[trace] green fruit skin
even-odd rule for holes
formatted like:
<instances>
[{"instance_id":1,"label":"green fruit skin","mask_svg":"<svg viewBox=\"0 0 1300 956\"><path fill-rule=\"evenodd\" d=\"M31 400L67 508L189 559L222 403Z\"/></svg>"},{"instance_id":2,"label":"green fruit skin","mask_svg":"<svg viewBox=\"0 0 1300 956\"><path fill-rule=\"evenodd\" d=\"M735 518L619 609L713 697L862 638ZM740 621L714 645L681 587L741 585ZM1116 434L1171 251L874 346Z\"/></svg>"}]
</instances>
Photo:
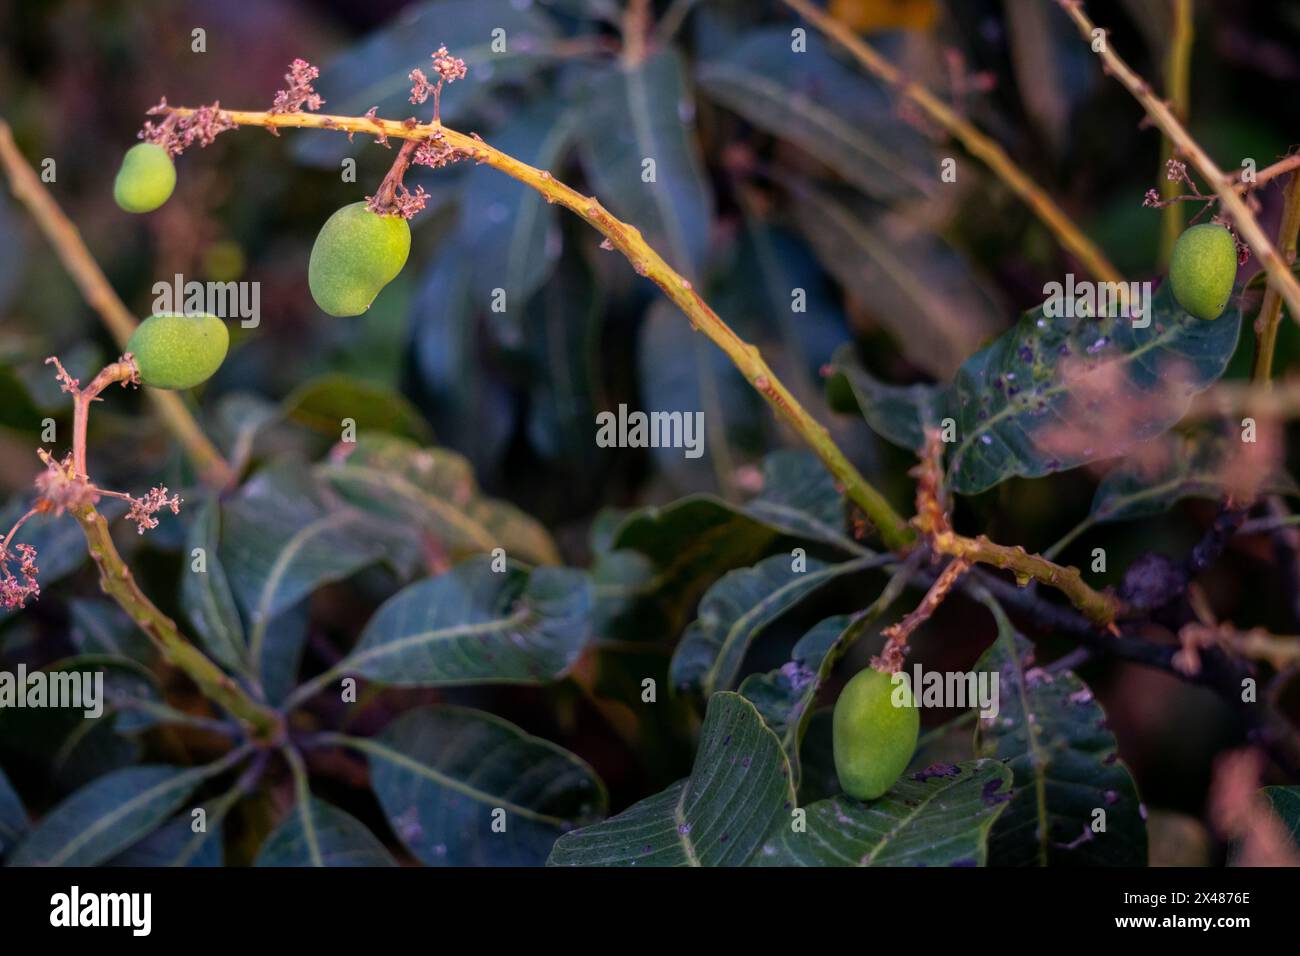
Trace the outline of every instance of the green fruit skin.
<instances>
[{"instance_id":1,"label":"green fruit skin","mask_svg":"<svg viewBox=\"0 0 1300 956\"><path fill-rule=\"evenodd\" d=\"M123 210L134 213L145 213L156 209L165 203L172 193L176 182L176 170L171 158L165 149L153 143L140 143L128 149L114 183L114 199Z\"/></svg>"},{"instance_id":2,"label":"green fruit skin","mask_svg":"<svg viewBox=\"0 0 1300 956\"><path fill-rule=\"evenodd\" d=\"M406 219L396 215L380 215L366 208L366 203L359 202L341 208L328 219L318 234L310 257L308 278L311 292L316 303L326 313L338 317L359 315L365 312L378 294L403 268L410 250L410 230Z\"/></svg>"},{"instance_id":3,"label":"green fruit skin","mask_svg":"<svg viewBox=\"0 0 1300 956\"><path fill-rule=\"evenodd\" d=\"M1169 276L1175 298L1185 311L1194 316L1208 320L1216 319L1226 309L1234 285L1238 266L1236 245L1231 233L1223 226L1207 223L1194 226L1181 233L1171 253Z\"/></svg>"},{"instance_id":4,"label":"green fruit skin","mask_svg":"<svg viewBox=\"0 0 1300 956\"><path fill-rule=\"evenodd\" d=\"M905 683L896 688L889 675L868 667L854 676L846 685L835 704L833 715L833 750L835 766L840 783L846 793L859 800L873 800L885 793L904 771L914 752L919 734L919 716L909 686ZM895 706L892 701L896 689L907 706Z\"/></svg>"},{"instance_id":5,"label":"green fruit skin","mask_svg":"<svg viewBox=\"0 0 1300 956\"><path fill-rule=\"evenodd\" d=\"M229 334L224 322L209 314L186 315L164 313L153 315L140 324L127 343L127 351L134 356L143 384L161 389L178 390L193 388L210 378L221 365L228 351Z\"/></svg>"}]
</instances>

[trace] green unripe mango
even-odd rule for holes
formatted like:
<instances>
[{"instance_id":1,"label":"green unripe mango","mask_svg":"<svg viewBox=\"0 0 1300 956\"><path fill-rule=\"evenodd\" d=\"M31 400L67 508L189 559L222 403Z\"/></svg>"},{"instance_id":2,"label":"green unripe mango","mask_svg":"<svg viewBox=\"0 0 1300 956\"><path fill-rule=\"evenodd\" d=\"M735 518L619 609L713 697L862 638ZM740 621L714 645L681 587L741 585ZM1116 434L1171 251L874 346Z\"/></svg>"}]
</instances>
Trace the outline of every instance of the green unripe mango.
<instances>
[{"instance_id":1,"label":"green unripe mango","mask_svg":"<svg viewBox=\"0 0 1300 956\"><path fill-rule=\"evenodd\" d=\"M1231 233L1221 225L1206 223L1193 226L1183 232L1177 240L1172 251L1169 270L1169 278L1174 296L1182 308L1193 316L1209 320L1217 318L1226 308L1233 289L1238 266L1236 245Z\"/></svg>"},{"instance_id":2,"label":"green unripe mango","mask_svg":"<svg viewBox=\"0 0 1300 956\"><path fill-rule=\"evenodd\" d=\"M890 676L867 666L847 683L836 702L833 714L833 751L835 767L841 786L847 794L860 800L873 800L886 792L904 771L914 752L919 735L919 716L909 687L906 683L895 686ZM893 699L896 689L900 700L908 706L895 706Z\"/></svg>"},{"instance_id":3,"label":"green unripe mango","mask_svg":"<svg viewBox=\"0 0 1300 956\"><path fill-rule=\"evenodd\" d=\"M352 316L364 313L378 294L403 268L410 250L410 230L407 221L399 215L381 215L368 209L364 201L340 208L325 222L315 241L309 261L309 285L314 300L323 311L333 316Z\"/></svg>"},{"instance_id":4,"label":"green unripe mango","mask_svg":"<svg viewBox=\"0 0 1300 956\"><path fill-rule=\"evenodd\" d=\"M176 182L176 169L170 156L164 148L152 143L139 143L126 152L114 185L114 199L123 210L134 213L144 213L156 209L165 203L172 193Z\"/></svg>"},{"instance_id":5,"label":"green unripe mango","mask_svg":"<svg viewBox=\"0 0 1300 956\"><path fill-rule=\"evenodd\" d=\"M197 386L212 376L224 361L229 346L229 334L224 322L210 314L185 315L170 313L154 314L139 325L127 343L127 351L133 355L143 384L161 389L182 390Z\"/></svg>"}]
</instances>

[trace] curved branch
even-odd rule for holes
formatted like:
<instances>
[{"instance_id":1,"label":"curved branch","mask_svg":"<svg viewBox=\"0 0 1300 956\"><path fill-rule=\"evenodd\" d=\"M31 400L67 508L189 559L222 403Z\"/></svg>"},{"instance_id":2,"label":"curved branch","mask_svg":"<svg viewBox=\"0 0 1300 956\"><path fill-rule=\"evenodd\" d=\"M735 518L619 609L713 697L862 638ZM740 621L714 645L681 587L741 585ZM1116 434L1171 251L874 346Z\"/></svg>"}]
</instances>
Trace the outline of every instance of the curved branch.
<instances>
[{"instance_id":1,"label":"curved branch","mask_svg":"<svg viewBox=\"0 0 1300 956\"><path fill-rule=\"evenodd\" d=\"M424 124L365 117L350 117L297 112L280 114L222 109L215 114L240 126L317 128L406 140L426 140L434 138L462 155L492 167L536 190L548 201L569 209L604 235L611 246L627 258L636 272L655 282L700 332L720 347L777 414L800 434L844 489L846 495L861 508L878 529L883 542L892 549L906 549L914 539L913 531L874 486L849 462L825 429L799 402L765 362L756 347L740 338L709 306L686 278L673 269L643 238L638 229L612 215L595 197L585 196L554 178L549 172L531 166L489 145L478 137L461 133L438 123ZM192 108L169 107L164 111L184 118L196 113Z\"/></svg>"}]
</instances>

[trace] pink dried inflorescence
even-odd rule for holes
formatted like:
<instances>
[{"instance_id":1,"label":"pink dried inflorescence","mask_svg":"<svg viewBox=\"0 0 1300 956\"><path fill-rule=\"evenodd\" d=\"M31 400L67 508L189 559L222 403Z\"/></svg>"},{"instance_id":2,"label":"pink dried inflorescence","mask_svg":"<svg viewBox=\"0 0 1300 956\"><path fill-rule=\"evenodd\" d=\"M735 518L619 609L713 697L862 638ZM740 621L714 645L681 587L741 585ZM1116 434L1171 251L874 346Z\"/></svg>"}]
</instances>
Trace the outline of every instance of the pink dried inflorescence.
<instances>
[{"instance_id":1,"label":"pink dried inflorescence","mask_svg":"<svg viewBox=\"0 0 1300 956\"><path fill-rule=\"evenodd\" d=\"M162 485L151 489L147 495L138 498L130 497L130 509L126 519L135 522L138 527L138 533L143 534L146 529L156 528L159 522L155 515L164 508L168 508L175 515L179 513L182 500L178 495L168 496L168 489Z\"/></svg>"},{"instance_id":2,"label":"pink dried inflorescence","mask_svg":"<svg viewBox=\"0 0 1300 956\"><path fill-rule=\"evenodd\" d=\"M47 468L35 478L35 486L46 511L58 515L70 510L75 511L87 505L94 505L99 499L99 492L87 479L76 474L72 456L68 455L61 461L57 460L42 449L37 451Z\"/></svg>"},{"instance_id":3,"label":"pink dried inflorescence","mask_svg":"<svg viewBox=\"0 0 1300 956\"><path fill-rule=\"evenodd\" d=\"M148 115L165 117L158 124L147 120L137 137L143 140L161 146L172 156L178 156L195 141L202 147L210 145L219 133L237 127L220 109L219 102L215 102L210 106L203 106L186 115L174 113L164 97L159 104L147 111Z\"/></svg>"},{"instance_id":4,"label":"pink dried inflorescence","mask_svg":"<svg viewBox=\"0 0 1300 956\"><path fill-rule=\"evenodd\" d=\"M436 169L441 168L456 162L463 158L463 153L448 144L445 139L440 133L436 133L428 139L420 143L412 158L412 163Z\"/></svg>"},{"instance_id":5,"label":"pink dried inflorescence","mask_svg":"<svg viewBox=\"0 0 1300 956\"><path fill-rule=\"evenodd\" d=\"M412 192L403 185L398 184L392 194L391 200L386 202L381 198L383 190L375 196L367 196L367 209L382 215L399 215L408 220L423 210L429 197L423 187L417 186L416 192Z\"/></svg>"},{"instance_id":6,"label":"pink dried inflorescence","mask_svg":"<svg viewBox=\"0 0 1300 956\"><path fill-rule=\"evenodd\" d=\"M301 58L295 58L290 65L289 72L285 74L286 88L276 92L273 105L269 112L273 114L282 114L302 112L304 108L313 111L318 110L325 101L314 89L312 84L320 75L319 69Z\"/></svg>"},{"instance_id":7,"label":"pink dried inflorescence","mask_svg":"<svg viewBox=\"0 0 1300 956\"><path fill-rule=\"evenodd\" d=\"M22 609L27 601L39 598L40 588L37 579L38 569L35 563L37 552L33 546L26 544L0 544L0 607L7 609Z\"/></svg>"},{"instance_id":8,"label":"pink dried inflorescence","mask_svg":"<svg viewBox=\"0 0 1300 956\"><path fill-rule=\"evenodd\" d=\"M436 76L436 80L431 81L421 69L413 69L408 76L412 84L409 101L414 104L422 104L432 95L434 102L434 122L440 121L440 94L444 83L449 84L466 76L467 67L463 59L451 56L445 44L432 54L433 72Z\"/></svg>"}]
</instances>

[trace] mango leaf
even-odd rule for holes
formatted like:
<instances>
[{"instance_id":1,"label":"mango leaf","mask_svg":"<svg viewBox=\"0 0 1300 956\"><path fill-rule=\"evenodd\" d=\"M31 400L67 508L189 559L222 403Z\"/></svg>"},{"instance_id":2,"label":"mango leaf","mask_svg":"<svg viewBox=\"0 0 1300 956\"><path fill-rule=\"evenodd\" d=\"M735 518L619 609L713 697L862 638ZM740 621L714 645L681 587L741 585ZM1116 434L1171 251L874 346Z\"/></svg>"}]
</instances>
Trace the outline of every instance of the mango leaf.
<instances>
[{"instance_id":1,"label":"mango leaf","mask_svg":"<svg viewBox=\"0 0 1300 956\"><path fill-rule=\"evenodd\" d=\"M1105 715L1088 688L1070 671L1049 673L1033 665L1033 645L1016 632L999 605L990 598L985 601L998 621L998 637L976 664L974 669L998 674L1000 713L980 720L975 733L976 754L1005 762L1014 773L1014 794L1004 814L996 822L990 844L991 865L1091 865L1144 866L1147 861L1147 836L1143 811L1134 782L1118 755L1115 737L1106 727ZM1104 818L1104 831L1092 827Z\"/></svg>"},{"instance_id":2,"label":"mango leaf","mask_svg":"<svg viewBox=\"0 0 1300 956\"><path fill-rule=\"evenodd\" d=\"M299 801L286 819L265 840L254 864L259 867L391 867L397 864L382 844L366 826L350 814L316 797L310 797L305 801Z\"/></svg>"},{"instance_id":3,"label":"mango leaf","mask_svg":"<svg viewBox=\"0 0 1300 956\"><path fill-rule=\"evenodd\" d=\"M1094 522L1128 520L1165 513L1178 501L1187 498L1221 499L1229 482L1247 481L1261 493L1293 495L1300 492L1294 480L1273 462L1266 462L1267 471L1261 472L1249 463L1247 447L1231 434L1203 430L1189 436L1171 432L1137 447L1099 483L1091 505L1090 516Z\"/></svg>"},{"instance_id":4,"label":"mango leaf","mask_svg":"<svg viewBox=\"0 0 1300 956\"><path fill-rule=\"evenodd\" d=\"M1039 307L1025 313L1015 327L963 363L951 386L901 388L878 385L841 355L838 370L847 377L868 424L891 441L916 450L923 425L947 415L955 418L958 438L948 457L948 475L955 492L975 495L1013 476L1038 477L1120 454L1163 433L1183 416L1193 395L1217 381L1233 351L1240 328L1239 312L1209 322L1190 316L1177 306L1166 283L1152 296L1150 326L1136 329L1126 317L1051 318Z\"/></svg>"},{"instance_id":5,"label":"mango leaf","mask_svg":"<svg viewBox=\"0 0 1300 956\"><path fill-rule=\"evenodd\" d=\"M468 460L455 452L439 448L424 448L407 441L387 436L372 436L359 440L344 459L317 465L316 474L357 508L404 527L416 528L434 537L452 560L501 548L512 558L537 564L559 564L560 558L555 543L542 525L509 503L482 495Z\"/></svg>"},{"instance_id":6,"label":"mango leaf","mask_svg":"<svg viewBox=\"0 0 1300 956\"><path fill-rule=\"evenodd\" d=\"M118 770L94 781L58 805L34 827L9 861L10 866L94 866L112 857L156 828L180 807L197 786L214 772L210 767L187 769L169 766L147 765Z\"/></svg>"},{"instance_id":7,"label":"mango leaf","mask_svg":"<svg viewBox=\"0 0 1300 956\"><path fill-rule=\"evenodd\" d=\"M872 318L891 333L910 363L941 379L947 379L983 340L1001 328L1001 307L995 296L954 249L901 213L887 213L868 207L854 196L795 183L792 208L798 225L829 272L860 302L866 306Z\"/></svg>"},{"instance_id":8,"label":"mango leaf","mask_svg":"<svg viewBox=\"0 0 1300 956\"><path fill-rule=\"evenodd\" d=\"M592 269L578 256L561 257L555 273L530 301L524 329L525 347L531 360L531 386L528 433L532 445L543 457L583 483L584 488L599 488L608 463L606 453L592 442L592 426L600 393L602 364L599 353L607 296Z\"/></svg>"},{"instance_id":9,"label":"mango leaf","mask_svg":"<svg viewBox=\"0 0 1300 956\"><path fill-rule=\"evenodd\" d=\"M0 859L4 858L27 831L30 825L27 815L21 801L4 772L0 768Z\"/></svg>"},{"instance_id":10,"label":"mango leaf","mask_svg":"<svg viewBox=\"0 0 1300 956\"><path fill-rule=\"evenodd\" d=\"M844 503L832 477L809 452L777 451L763 461L762 490L742 506L708 495L694 495L661 507L644 508L626 517L610 536L609 549L600 554L593 568L602 636L629 639L661 639L681 632L687 614L708 586L729 569L751 565L784 544L817 545L840 553L869 554L844 532Z\"/></svg>"},{"instance_id":11,"label":"mango leaf","mask_svg":"<svg viewBox=\"0 0 1300 956\"><path fill-rule=\"evenodd\" d=\"M1037 477L1117 454L1168 429L1183 416L1192 395L1211 385L1222 373L1236 343L1241 321L1236 312L1209 322L1189 315L1176 304L1166 282L1152 299L1149 328L1138 329L1125 317L1062 319L1046 318L1041 307L1025 314L1015 328L964 363L954 383L950 405L958 424L958 441L948 462L954 490L966 494L978 493L1012 476Z\"/></svg>"},{"instance_id":12,"label":"mango leaf","mask_svg":"<svg viewBox=\"0 0 1300 956\"><path fill-rule=\"evenodd\" d=\"M485 307L502 289L507 316L512 316L514 334L520 334L525 305L550 274L563 247L555 209L536 191L489 167L471 169L465 186L457 232L458 241L469 251L470 295ZM558 165L571 144L578 114L555 99L545 99L517 113L492 136L493 146L537 168L552 169Z\"/></svg>"},{"instance_id":13,"label":"mango leaf","mask_svg":"<svg viewBox=\"0 0 1300 956\"><path fill-rule=\"evenodd\" d=\"M806 37L806 49L794 51L789 28L766 27L743 36L721 56L709 59L697 67L697 82L704 93L764 131L794 143L871 196L882 201L916 199L932 191L934 178L928 146L919 132L899 121L893 95L862 72L845 66L832 56L827 44L811 32Z\"/></svg>"},{"instance_id":14,"label":"mango leaf","mask_svg":"<svg viewBox=\"0 0 1300 956\"><path fill-rule=\"evenodd\" d=\"M584 165L597 193L614 214L636 226L673 267L692 280L701 276L709 248L713 201L693 137L694 105L687 90L683 60L674 49L664 48L633 67L613 66L593 73L583 86L579 106L583 120L578 131Z\"/></svg>"},{"instance_id":15,"label":"mango leaf","mask_svg":"<svg viewBox=\"0 0 1300 956\"><path fill-rule=\"evenodd\" d=\"M193 828L194 819L189 810L184 810L171 820L111 859L104 865L120 867L184 867L207 868L222 866L224 858L222 816L215 803L203 806L206 816L206 830L196 833Z\"/></svg>"},{"instance_id":16,"label":"mango leaf","mask_svg":"<svg viewBox=\"0 0 1300 956\"><path fill-rule=\"evenodd\" d=\"M683 445L686 437L685 426L698 419L708 426L691 430L692 445L688 447L661 446L649 449L658 470L667 476L673 487L684 491L706 491L718 487L735 468L741 447L758 446L764 419L759 396L735 370L729 359L706 338L698 334L669 301L661 300L652 303L639 329L637 361L642 400L649 411L683 414ZM742 322L735 326L738 336L749 338L749 333Z\"/></svg>"},{"instance_id":17,"label":"mango leaf","mask_svg":"<svg viewBox=\"0 0 1300 956\"><path fill-rule=\"evenodd\" d=\"M219 553L221 514L219 501L213 499L204 503L198 516L190 528L182 572L181 603L191 624L207 650L219 663L232 670L247 669L247 646L242 622ZM201 570L195 570L195 549L200 549L203 555Z\"/></svg>"},{"instance_id":18,"label":"mango leaf","mask_svg":"<svg viewBox=\"0 0 1300 956\"><path fill-rule=\"evenodd\" d=\"M750 702L736 693L722 692L711 696L691 776L606 821L562 836L553 848L548 864L571 866L732 866L745 864L776 825L788 825L795 799L788 762L777 738Z\"/></svg>"},{"instance_id":19,"label":"mango leaf","mask_svg":"<svg viewBox=\"0 0 1300 956\"><path fill-rule=\"evenodd\" d=\"M831 362L833 375L826 383L828 399L835 410L841 412L859 412L873 431L894 444L917 452L924 448L926 427L940 427L941 420L948 415L948 394L945 386L926 384L900 386L880 382L865 369L858 357L855 344L846 343L837 350Z\"/></svg>"},{"instance_id":20,"label":"mango leaf","mask_svg":"<svg viewBox=\"0 0 1300 956\"><path fill-rule=\"evenodd\" d=\"M393 830L415 857L430 866L537 865L543 862L559 834L603 816L608 802L604 786L591 768L576 756L489 713L460 707L436 706L411 711L391 723L378 738L343 738L339 742L368 754L372 786Z\"/></svg>"},{"instance_id":21,"label":"mango leaf","mask_svg":"<svg viewBox=\"0 0 1300 956\"><path fill-rule=\"evenodd\" d=\"M501 84L521 80L551 60L555 29L546 15L510 0L434 0L409 7L339 56L324 65L316 86L325 98L324 112L340 115L360 115L377 106L381 117L402 119L417 111L409 101L409 72L416 67L430 74L430 56L440 43L467 63L468 76L443 92L442 119L451 125L464 117L471 106ZM337 133L306 131L292 149L297 160L319 166L338 166L341 157L354 153L367 141L359 136L355 144ZM504 30L505 50L493 49L494 30Z\"/></svg>"},{"instance_id":22,"label":"mango leaf","mask_svg":"<svg viewBox=\"0 0 1300 956\"><path fill-rule=\"evenodd\" d=\"M292 627L275 628L275 619L292 608L325 583L340 580L375 562L383 553L371 535L366 534L366 515L354 509L328 510L307 477L286 467L260 471L223 506L223 530L219 554L233 592L249 621L248 656L256 672L262 672L267 645L275 643L281 635L292 639L296 632Z\"/></svg>"},{"instance_id":23,"label":"mango leaf","mask_svg":"<svg viewBox=\"0 0 1300 956\"><path fill-rule=\"evenodd\" d=\"M345 419L355 423L357 436L362 437L378 432L426 443L433 441L433 431L418 411L405 397L394 391L344 374L327 374L313 379L298 387L283 403L282 413L285 418L337 440L342 433Z\"/></svg>"},{"instance_id":24,"label":"mango leaf","mask_svg":"<svg viewBox=\"0 0 1300 956\"><path fill-rule=\"evenodd\" d=\"M517 414L510 387L482 351L491 336L485 333L480 315L489 303L475 301L471 295L470 270L473 264L468 251L453 241L441 244L422 279L408 319L414 336L413 351L424 402L443 444L466 455L479 470L494 466L514 431Z\"/></svg>"},{"instance_id":25,"label":"mango leaf","mask_svg":"<svg viewBox=\"0 0 1300 956\"><path fill-rule=\"evenodd\" d=\"M1270 786L1262 788L1260 792L1268 801L1273 811L1282 823L1291 841L1293 850L1300 854L1300 786Z\"/></svg>"},{"instance_id":26,"label":"mango leaf","mask_svg":"<svg viewBox=\"0 0 1300 956\"><path fill-rule=\"evenodd\" d=\"M953 765L939 765L901 778L881 798L865 803L844 795L820 801L807 807L806 829L796 833L788 820L779 823L752 861L755 866L983 866L987 862L989 832L1010 798L1011 772L998 761L984 759Z\"/></svg>"},{"instance_id":27,"label":"mango leaf","mask_svg":"<svg viewBox=\"0 0 1300 956\"><path fill-rule=\"evenodd\" d=\"M539 568L529 574L513 564L502 572L493 571L493 559L477 558L464 563L439 576L409 585L383 605L370 620L353 652L336 667L341 672L357 673L377 681L398 686L433 686L490 683L537 684L557 679L573 665L588 638L592 597L590 581L584 572L561 568Z\"/></svg>"},{"instance_id":28,"label":"mango leaf","mask_svg":"<svg viewBox=\"0 0 1300 956\"><path fill-rule=\"evenodd\" d=\"M887 559L878 557L860 558L834 565L807 559L805 568L794 570L791 555L777 554L752 567L730 571L710 588L701 601L697 619L688 627L674 655L670 672L674 688L699 692L706 696L717 690L730 690L740 673L746 652L764 628L818 589L842 576L864 570Z\"/></svg>"}]
</instances>

